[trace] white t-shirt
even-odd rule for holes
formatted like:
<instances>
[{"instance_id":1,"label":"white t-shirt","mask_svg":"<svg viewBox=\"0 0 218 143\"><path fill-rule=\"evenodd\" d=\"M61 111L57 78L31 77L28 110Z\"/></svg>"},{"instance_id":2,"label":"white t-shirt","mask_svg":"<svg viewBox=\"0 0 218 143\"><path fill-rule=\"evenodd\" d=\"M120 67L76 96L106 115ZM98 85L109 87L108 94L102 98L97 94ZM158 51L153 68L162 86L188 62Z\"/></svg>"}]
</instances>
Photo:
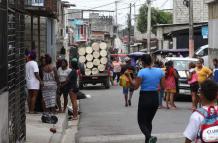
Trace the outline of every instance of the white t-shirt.
<instances>
[{"instance_id":1,"label":"white t-shirt","mask_svg":"<svg viewBox=\"0 0 218 143\"><path fill-rule=\"evenodd\" d=\"M58 74L60 82L65 82L68 76L72 70L69 68L68 68L64 70L60 67L58 70Z\"/></svg>"},{"instance_id":2,"label":"white t-shirt","mask_svg":"<svg viewBox=\"0 0 218 143\"><path fill-rule=\"evenodd\" d=\"M204 119L203 115L202 115L199 113L195 111L196 112L193 112L190 118L188 125L185 130L183 134L185 137L192 141L195 141L197 137L198 132L202 123ZM208 107L207 106L203 106L204 109L208 110ZM217 110L217 105L216 108Z\"/></svg>"},{"instance_id":3,"label":"white t-shirt","mask_svg":"<svg viewBox=\"0 0 218 143\"><path fill-rule=\"evenodd\" d=\"M39 70L37 62L33 61L28 61L30 62L27 62L25 66L26 78L27 89L34 89L38 90L40 87L40 83L38 79L37 79L35 75L36 71L38 74Z\"/></svg>"}]
</instances>

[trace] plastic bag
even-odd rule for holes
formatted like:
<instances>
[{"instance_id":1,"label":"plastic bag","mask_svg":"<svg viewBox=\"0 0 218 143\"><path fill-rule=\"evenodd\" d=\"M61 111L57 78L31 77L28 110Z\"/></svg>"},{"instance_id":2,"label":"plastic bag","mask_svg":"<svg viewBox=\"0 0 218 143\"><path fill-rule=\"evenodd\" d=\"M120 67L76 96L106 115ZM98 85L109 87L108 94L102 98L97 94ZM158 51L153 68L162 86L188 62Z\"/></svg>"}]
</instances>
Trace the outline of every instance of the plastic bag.
<instances>
[{"instance_id":1,"label":"plastic bag","mask_svg":"<svg viewBox=\"0 0 218 143\"><path fill-rule=\"evenodd\" d=\"M130 87L130 81L128 77L124 74L122 76L121 74L120 81L120 86L125 87Z\"/></svg>"}]
</instances>

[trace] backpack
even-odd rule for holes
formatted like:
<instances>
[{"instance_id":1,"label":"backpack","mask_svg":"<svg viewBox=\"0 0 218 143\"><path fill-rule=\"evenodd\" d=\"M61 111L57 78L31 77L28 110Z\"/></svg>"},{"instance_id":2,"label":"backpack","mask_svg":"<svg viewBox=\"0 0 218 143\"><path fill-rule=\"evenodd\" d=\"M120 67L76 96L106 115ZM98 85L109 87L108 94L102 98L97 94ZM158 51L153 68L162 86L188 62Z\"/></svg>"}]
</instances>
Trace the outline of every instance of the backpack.
<instances>
[{"instance_id":1,"label":"backpack","mask_svg":"<svg viewBox=\"0 0 218 143\"><path fill-rule=\"evenodd\" d=\"M41 117L41 121L44 123L52 124L56 124L58 121L58 120L57 116L46 113L43 113Z\"/></svg>"},{"instance_id":2,"label":"backpack","mask_svg":"<svg viewBox=\"0 0 218 143\"><path fill-rule=\"evenodd\" d=\"M197 136L196 143L199 141L201 141L203 143L217 143L218 141L218 116L217 111L214 106L210 106L207 110L203 108L197 109L196 111L201 114L204 118L203 122L202 122L199 130Z\"/></svg>"}]
</instances>

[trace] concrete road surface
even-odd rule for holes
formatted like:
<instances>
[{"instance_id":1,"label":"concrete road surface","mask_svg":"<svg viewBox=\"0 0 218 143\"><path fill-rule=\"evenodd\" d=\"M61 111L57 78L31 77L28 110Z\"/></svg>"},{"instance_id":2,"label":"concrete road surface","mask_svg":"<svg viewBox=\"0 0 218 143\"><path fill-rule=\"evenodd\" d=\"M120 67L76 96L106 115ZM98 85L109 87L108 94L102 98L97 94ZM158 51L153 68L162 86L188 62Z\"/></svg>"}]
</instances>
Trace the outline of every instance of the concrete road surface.
<instances>
[{"instance_id":1,"label":"concrete road surface","mask_svg":"<svg viewBox=\"0 0 218 143\"><path fill-rule=\"evenodd\" d=\"M138 91L135 92L133 98L131 107L124 107L124 99L122 93L122 89L119 87L112 87L111 89L107 90L99 86L93 86L85 89L83 92L92 96L92 98L85 100L81 100L80 104L81 116L79 126L79 130L76 136L77 143L144 143L144 137L139 129L137 121L137 106L139 94ZM162 109L158 110L153 123L153 134L158 137L158 143L183 143L184 141L182 134L186 126L190 116L191 112L191 102L184 103L180 102L175 104L178 106L178 110L172 110Z\"/></svg>"}]
</instances>

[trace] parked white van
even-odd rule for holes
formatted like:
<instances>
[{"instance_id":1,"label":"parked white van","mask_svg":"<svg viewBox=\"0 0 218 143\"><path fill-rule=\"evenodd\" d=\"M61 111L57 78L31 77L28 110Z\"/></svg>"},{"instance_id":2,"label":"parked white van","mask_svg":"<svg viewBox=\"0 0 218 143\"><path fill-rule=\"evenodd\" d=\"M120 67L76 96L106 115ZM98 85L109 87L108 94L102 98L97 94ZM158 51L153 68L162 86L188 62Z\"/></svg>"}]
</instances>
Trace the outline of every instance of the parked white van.
<instances>
[{"instance_id":1,"label":"parked white van","mask_svg":"<svg viewBox=\"0 0 218 143\"><path fill-rule=\"evenodd\" d=\"M209 67L209 63L208 54L209 46L207 45L203 45L205 46L202 46L195 52L194 57L199 57L204 59L204 65L208 67Z\"/></svg>"}]
</instances>

